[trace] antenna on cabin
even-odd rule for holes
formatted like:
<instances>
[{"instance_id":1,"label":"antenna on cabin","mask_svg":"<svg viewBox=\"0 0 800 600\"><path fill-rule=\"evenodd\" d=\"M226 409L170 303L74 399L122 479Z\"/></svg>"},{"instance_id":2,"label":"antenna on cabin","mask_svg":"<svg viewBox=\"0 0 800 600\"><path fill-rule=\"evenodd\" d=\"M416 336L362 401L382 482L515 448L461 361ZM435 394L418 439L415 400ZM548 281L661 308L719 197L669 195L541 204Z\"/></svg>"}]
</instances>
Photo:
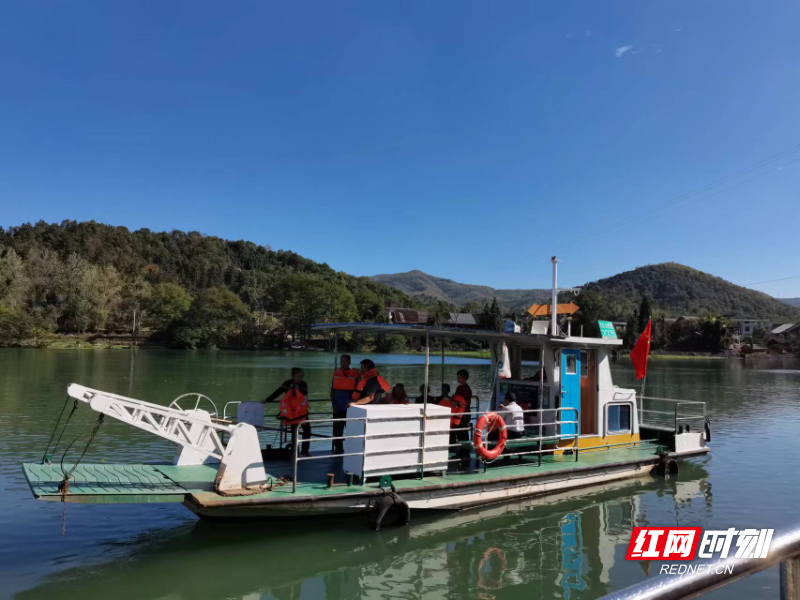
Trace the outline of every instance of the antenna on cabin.
<instances>
[{"instance_id":1,"label":"antenna on cabin","mask_svg":"<svg viewBox=\"0 0 800 600\"><path fill-rule=\"evenodd\" d=\"M553 266L552 281L551 312L551 334L554 338L558 335L557 318L557 296L558 292L557 285L557 263L559 262L556 256L552 256L551 261Z\"/></svg>"},{"instance_id":2,"label":"antenna on cabin","mask_svg":"<svg viewBox=\"0 0 800 600\"><path fill-rule=\"evenodd\" d=\"M559 289L557 286L557 263L560 262L554 255L551 259L553 267L553 277L551 303L551 323L550 332L553 337L560 336L557 321L557 315L558 309L557 298L559 291L570 291L577 295L581 290L581 288L571 288ZM571 334L571 325L568 330L568 338Z\"/></svg>"}]
</instances>

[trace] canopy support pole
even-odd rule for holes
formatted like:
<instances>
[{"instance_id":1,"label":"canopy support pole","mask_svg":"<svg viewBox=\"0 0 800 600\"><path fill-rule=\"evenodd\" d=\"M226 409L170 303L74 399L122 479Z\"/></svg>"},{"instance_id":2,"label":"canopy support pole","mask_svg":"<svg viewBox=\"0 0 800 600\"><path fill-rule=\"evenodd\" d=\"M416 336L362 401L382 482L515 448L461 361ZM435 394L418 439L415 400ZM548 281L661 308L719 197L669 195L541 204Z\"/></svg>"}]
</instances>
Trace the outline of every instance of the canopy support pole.
<instances>
[{"instance_id":1,"label":"canopy support pole","mask_svg":"<svg viewBox=\"0 0 800 600\"><path fill-rule=\"evenodd\" d=\"M443 389L445 381L445 355L444 338L441 341L442 348L441 349L441 378L442 396L443 394Z\"/></svg>"},{"instance_id":2,"label":"canopy support pole","mask_svg":"<svg viewBox=\"0 0 800 600\"><path fill-rule=\"evenodd\" d=\"M638 422L639 420L638 426L640 430L642 425L643 411L643 402L645 393L646 383L646 374L645 374L642 381L641 389L641 393L639 401Z\"/></svg>"},{"instance_id":3,"label":"canopy support pole","mask_svg":"<svg viewBox=\"0 0 800 600\"><path fill-rule=\"evenodd\" d=\"M420 470L420 479L424 479L425 461L426 432L427 418L428 389L429 383L429 375L430 355L429 332L426 331L425 360L425 375L423 396L424 400L423 404L422 435Z\"/></svg>"}]
</instances>

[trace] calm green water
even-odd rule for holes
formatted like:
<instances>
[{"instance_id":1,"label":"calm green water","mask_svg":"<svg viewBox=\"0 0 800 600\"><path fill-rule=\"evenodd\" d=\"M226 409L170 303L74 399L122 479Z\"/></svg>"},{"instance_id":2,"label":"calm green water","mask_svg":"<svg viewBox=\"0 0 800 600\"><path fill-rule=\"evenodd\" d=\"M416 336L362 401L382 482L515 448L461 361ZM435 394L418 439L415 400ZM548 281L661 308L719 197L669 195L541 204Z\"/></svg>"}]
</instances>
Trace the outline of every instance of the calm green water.
<instances>
[{"instance_id":1,"label":"calm green water","mask_svg":"<svg viewBox=\"0 0 800 600\"><path fill-rule=\"evenodd\" d=\"M66 506L66 537L62 537L62 504L33 501L18 463L39 460L70 381L163 404L182 393L199 390L219 402L262 398L287 376L290 365L304 366L313 396L326 396L334 357L328 354L140 351L0 350L0 595L21 598L385 598L594 598L647 577L647 564L623 560L632 526L782 527L800 520L797 508L800 454L800 363L764 363L755 368L736 361L652 361L647 384L652 395L707 400L713 424L713 456L684 463L677 479L642 479L564 495L430 518L413 517L410 528L369 532L359 520L332 523L219 525L201 522L180 505ZM174 448L157 438L107 420L86 461L133 462L171 459ZM778 570L772 569L716 593L717 598L778 598ZM423 381L418 357L378 355L379 369L392 382L403 381L411 391ZM457 368L470 368L472 388L486 398L489 366L484 360L455 359L445 366L445 380L453 383ZM614 367L616 384L632 385L632 368L623 361ZM84 407L73 418L76 433L91 423L96 416ZM432 371L433 391L438 392L439 366Z\"/></svg>"}]
</instances>

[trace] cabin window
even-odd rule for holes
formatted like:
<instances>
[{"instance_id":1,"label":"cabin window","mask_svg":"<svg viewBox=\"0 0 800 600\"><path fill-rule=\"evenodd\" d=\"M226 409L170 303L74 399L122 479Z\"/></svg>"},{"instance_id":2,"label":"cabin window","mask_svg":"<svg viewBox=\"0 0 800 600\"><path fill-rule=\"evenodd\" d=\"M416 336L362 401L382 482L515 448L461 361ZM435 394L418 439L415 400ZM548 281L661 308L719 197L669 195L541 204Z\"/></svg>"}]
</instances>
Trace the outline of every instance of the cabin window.
<instances>
[{"instance_id":1,"label":"cabin window","mask_svg":"<svg viewBox=\"0 0 800 600\"><path fill-rule=\"evenodd\" d=\"M607 412L608 418L607 431L609 434L616 433L626 433L631 431L631 406L628 404L610 404Z\"/></svg>"},{"instance_id":2,"label":"cabin window","mask_svg":"<svg viewBox=\"0 0 800 600\"><path fill-rule=\"evenodd\" d=\"M581 365L581 377L588 377L588 352L582 351L580 355Z\"/></svg>"},{"instance_id":3,"label":"cabin window","mask_svg":"<svg viewBox=\"0 0 800 600\"><path fill-rule=\"evenodd\" d=\"M569 354L565 356L566 360L566 364L565 368L566 370L565 374L577 374L577 357L573 354Z\"/></svg>"}]
</instances>

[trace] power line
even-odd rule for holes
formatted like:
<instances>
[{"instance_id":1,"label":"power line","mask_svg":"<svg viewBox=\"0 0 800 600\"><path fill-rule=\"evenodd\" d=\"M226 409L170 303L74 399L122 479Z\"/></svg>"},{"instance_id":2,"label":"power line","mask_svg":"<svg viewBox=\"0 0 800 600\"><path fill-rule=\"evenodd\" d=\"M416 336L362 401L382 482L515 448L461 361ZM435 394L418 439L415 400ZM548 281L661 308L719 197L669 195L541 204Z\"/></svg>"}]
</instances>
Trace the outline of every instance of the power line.
<instances>
[{"instance_id":1,"label":"power line","mask_svg":"<svg viewBox=\"0 0 800 600\"><path fill-rule=\"evenodd\" d=\"M757 282L747 284L743 284L742 287L748 287L756 285L775 282L796 279L800 279L800 274L795 276L785 277L776 279L768 280Z\"/></svg>"},{"instance_id":2,"label":"power line","mask_svg":"<svg viewBox=\"0 0 800 600\"><path fill-rule=\"evenodd\" d=\"M761 160L735 172L663 202L620 221L608 228L598 231L589 232L575 238L570 242L556 249L556 255L563 248L570 248L574 247L575 242L585 241L596 241L592 238L601 239L614 230L622 228L629 224L638 222L641 218L661 211L665 208L678 204L684 204L676 208L682 208L695 202L683 203L687 199L707 192L725 183L736 179L748 173L755 171L800 151L800 144ZM770 170L744 181L724 189L722 192L775 171ZM700 199L710 198L720 192L718 192ZM783 168L797 161L792 161L779 168ZM674 209L663 213L669 215Z\"/></svg>"},{"instance_id":3,"label":"power line","mask_svg":"<svg viewBox=\"0 0 800 600\"><path fill-rule=\"evenodd\" d=\"M774 173L775 169L769 171L765 171L754 176L709 194L674 207L659 214L654 215L650 218L645 220L637 219L624 221L598 232L600 236L593 239L588 239L578 243L574 243L566 249L570 251L585 245L617 234L634 225L639 225L643 222L647 222L664 216L685 208L699 202L713 197L762 177L766 175ZM784 168L795 163L800 162L800 157L782 165L777 170Z\"/></svg>"}]
</instances>

